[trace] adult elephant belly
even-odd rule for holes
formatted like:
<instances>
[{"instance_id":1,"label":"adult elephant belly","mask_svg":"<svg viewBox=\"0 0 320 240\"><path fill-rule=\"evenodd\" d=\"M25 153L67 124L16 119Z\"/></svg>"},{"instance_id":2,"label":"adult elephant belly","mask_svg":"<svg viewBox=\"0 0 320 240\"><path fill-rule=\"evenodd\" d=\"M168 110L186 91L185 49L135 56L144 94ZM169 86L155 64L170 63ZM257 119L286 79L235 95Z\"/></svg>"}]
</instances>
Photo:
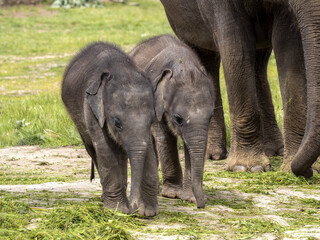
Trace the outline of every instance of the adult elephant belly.
<instances>
[{"instance_id":1,"label":"adult elephant belly","mask_svg":"<svg viewBox=\"0 0 320 240\"><path fill-rule=\"evenodd\" d=\"M170 24L173 30L178 37L185 42L193 46L204 49L214 51L219 51L215 44L212 31L207 26L203 20L196 1L184 0L161 0L162 3L165 9L166 14Z\"/></svg>"},{"instance_id":2,"label":"adult elephant belly","mask_svg":"<svg viewBox=\"0 0 320 240\"><path fill-rule=\"evenodd\" d=\"M166 15L173 30L178 37L185 42L195 47L212 51L219 52L218 44L217 44L215 28L217 27L215 22L212 22L212 12L204 10L205 6L203 6L202 1L186 0L161 0L162 3L165 9ZM272 16L264 11L248 13L253 15L251 17L253 24L254 32L256 43L256 49L263 49L271 47L272 26L273 22ZM251 8L257 7L256 5Z\"/></svg>"}]
</instances>

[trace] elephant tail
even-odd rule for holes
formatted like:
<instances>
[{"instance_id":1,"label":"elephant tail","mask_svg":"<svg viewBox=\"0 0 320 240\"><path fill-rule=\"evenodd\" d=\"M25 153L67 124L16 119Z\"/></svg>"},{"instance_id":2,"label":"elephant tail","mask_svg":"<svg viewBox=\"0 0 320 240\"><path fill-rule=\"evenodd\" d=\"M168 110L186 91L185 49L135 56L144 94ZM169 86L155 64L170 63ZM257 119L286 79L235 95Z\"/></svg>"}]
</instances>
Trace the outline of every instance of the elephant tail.
<instances>
[{"instance_id":1,"label":"elephant tail","mask_svg":"<svg viewBox=\"0 0 320 240\"><path fill-rule=\"evenodd\" d=\"M90 178L90 182L92 182L92 181L95 177L94 166L94 162L92 159L91 166L91 171Z\"/></svg>"}]
</instances>

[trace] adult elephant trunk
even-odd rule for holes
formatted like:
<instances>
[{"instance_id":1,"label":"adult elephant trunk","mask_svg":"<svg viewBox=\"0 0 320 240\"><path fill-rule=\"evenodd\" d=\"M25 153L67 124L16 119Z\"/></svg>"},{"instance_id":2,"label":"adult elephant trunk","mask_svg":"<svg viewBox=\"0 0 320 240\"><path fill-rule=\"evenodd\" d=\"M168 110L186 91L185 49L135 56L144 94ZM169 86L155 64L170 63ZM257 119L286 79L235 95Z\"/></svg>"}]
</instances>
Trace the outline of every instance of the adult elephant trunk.
<instances>
[{"instance_id":1,"label":"adult elephant trunk","mask_svg":"<svg viewBox=\"0 0 320 240\"><path fill-rule=\"evenodd\" d=\"M204 208L206 199L202 188L203 182L203 177L204 163L206 151L208 129L190 131L189 133L184 136L185 145L186 145L190 160L191 176L191 180L192 190L194 195L196 199L198 209L199 208ZM188 164L187 153L186 155L186 165Z\"/></svg>"},{"instance_id":2,"label":"adult elephant trunk","mask_svg":"<svg viewBox=\"0 0 320 240\"><path fill-rule=\"evenodd\" d=\"M293 160L291 165L293 173L297 175L301 175L307 177L311 177L313 174L311 166L317 159L320 154L320 120L319 116L320 112L320 0L289 0L289 4L295 13L301 33L304 55L306 69L307 87L307 101L308 105L306 131L299 149Z\"/></svg>"},{"instance_id":3,"label":"adult elephant trunk","mask_svg":"<svg viewBox=\"0 0 320 240\"><path fill-rule=\"evenodd\" d=\"M141 186L144 168L147 150L148 148L148 144L146 141L136 140L134 142L138 144L132 144L129 146L127 151L130 162L131 168L131 179L130 200L130 211L132 212L136 211L139 207L140 198L141 194Z\"/></svg>"}]
</instances>

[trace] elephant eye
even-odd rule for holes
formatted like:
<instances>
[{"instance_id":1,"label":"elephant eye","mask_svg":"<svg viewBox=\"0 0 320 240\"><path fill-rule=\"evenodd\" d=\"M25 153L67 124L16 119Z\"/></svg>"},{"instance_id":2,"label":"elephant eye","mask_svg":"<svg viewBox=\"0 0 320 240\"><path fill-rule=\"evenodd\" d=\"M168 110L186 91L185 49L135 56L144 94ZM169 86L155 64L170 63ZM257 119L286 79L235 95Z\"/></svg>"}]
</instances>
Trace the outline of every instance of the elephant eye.
<instances>
[{"instance_id":1,"label":"elephant eye","mask_svg":"<svg viewBox=\"0 0 320 240\"><path fill-rule=\"evenodd\" d=\"M118 130L122 130L122 124L119 118L115 117L113 118L114 124L114 125Z\"/></svg>"},{"instance_id":2,"label":"elephant eye","mask_svg":"<svg viewBox=\"0 0 320 240\"><path fill-rule=\"evenodd\" d=\"M174 114L173 117L174 122L179 126L182 126L183 122L183 118L178 114Z\"/></svg>"}]
</instances>

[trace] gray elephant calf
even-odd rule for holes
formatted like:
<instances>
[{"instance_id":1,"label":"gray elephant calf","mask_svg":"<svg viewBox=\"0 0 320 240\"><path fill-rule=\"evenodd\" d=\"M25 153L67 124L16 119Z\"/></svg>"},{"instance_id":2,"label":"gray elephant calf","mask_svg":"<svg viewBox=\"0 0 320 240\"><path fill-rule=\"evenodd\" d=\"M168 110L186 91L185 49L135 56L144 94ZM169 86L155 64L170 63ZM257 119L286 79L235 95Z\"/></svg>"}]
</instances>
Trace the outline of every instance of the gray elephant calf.
<instances>
[{"instance_id":1,"label":"gray elephant calf","mask_svg":"<svg viewBox=\"0 0 320 240\"><path fill-rule=\"evenodd\" d=\"M152 86L150 82L127 55L118 48L110 44L102 42L97 42L88 46L75 56L65 71L62 86L62 99L68 111L80 134L87 151L91 157L98 171L103 190L102 201L106 207L120 210L126 213L130 213L137 210L141 215L153 216L158 213L157 195L158 191L158 174L157 169L158 165L153 144L150 128L154 118L154 110ZM130 204L126 196L127 180L127 163L129 157L131 168L131 179Z\"/></svg>"},{"instance_id":2,"label":"gray elephant calf","mask_svg":"<svg viewBox=\"0 0 320 240\"><path fill-rule=\"evenodd\" d=\"M174 198L176 197L197 203L197 207L205 207L205 196L202 189L204 164L209 125L211 117L213 116L215 95L214 97L212 81L207 75L198 58L193 51L179 40L169 35L163 35L152 38L142 43L132 50L130 55L139 67L146 71L152 82L155 96L156 106L155 108L158 121L152 125L152 134L154 136L157 154L160 162L163 176L163 186L161 194L164 196ZM179 136L184 140L185 158L185 171L183 179L178 155L177 144L177 137Z\"/></svg>"}]
</instances>

